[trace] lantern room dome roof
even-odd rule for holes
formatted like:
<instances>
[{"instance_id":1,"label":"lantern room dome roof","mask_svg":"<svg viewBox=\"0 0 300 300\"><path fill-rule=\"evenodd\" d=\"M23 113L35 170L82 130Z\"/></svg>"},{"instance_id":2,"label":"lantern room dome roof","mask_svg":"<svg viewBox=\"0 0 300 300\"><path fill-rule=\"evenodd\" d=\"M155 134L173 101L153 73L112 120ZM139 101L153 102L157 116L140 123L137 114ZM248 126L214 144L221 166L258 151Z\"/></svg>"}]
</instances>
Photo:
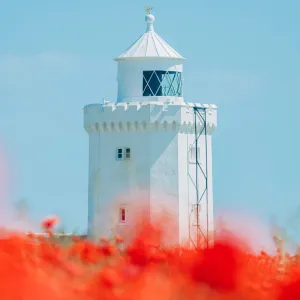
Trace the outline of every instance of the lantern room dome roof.
<instances>
[{"instance_id":1,"label":"lantern room dome roof","mask_svg":"<svg viewBox=\"0 0 300 300\"><path fill-rule=\"evenodd\" d=\"M182 56L175 50L154 31L154 27L153 25L155 21L155 17L150 13L146 15L145 20L147 24L146 32L140 37L125 51L119 56L115 59L116 61L138 59L175 59L182 60L186 59Z\"/></svg>"}]
</instances>

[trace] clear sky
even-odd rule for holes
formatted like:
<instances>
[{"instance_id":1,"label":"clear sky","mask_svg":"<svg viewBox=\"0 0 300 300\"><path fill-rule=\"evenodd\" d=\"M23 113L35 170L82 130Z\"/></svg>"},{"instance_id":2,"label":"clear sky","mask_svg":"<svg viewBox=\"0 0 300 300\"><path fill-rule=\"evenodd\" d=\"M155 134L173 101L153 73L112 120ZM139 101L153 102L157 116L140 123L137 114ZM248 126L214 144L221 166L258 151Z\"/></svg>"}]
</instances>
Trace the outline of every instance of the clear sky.
<instances>
[{"instance_id":1,"label":"clear sky","mask_svg":"<svg viewBox=\"0 0 300 300\"><path fill-rule=\"evenodd\" d=\"M284 223L292 216L300 204L299 185L300 150L299 129L300 91L300 24L299 18L300 4L299 0L201 1L153 0L156 32L187 59L185 66L184 96L187 102L214 103L218 105L218 127L213 137L214 191L216 213L225 208L248 212L266 221L273 215ZM77 228L85 231L87 216L88 150L88 137L83 128L83 108L86 104L116 99L116 64L112 59L122 52L145 31L145 1L124 1L66 0L62 1L18 0L1 0L0 6L0 142L9 163L10 184L8 197L12 202L23 198L27 199L33 219L38 220L49 214L60 214L68 231Z\"/></svg>"}]
</instances>

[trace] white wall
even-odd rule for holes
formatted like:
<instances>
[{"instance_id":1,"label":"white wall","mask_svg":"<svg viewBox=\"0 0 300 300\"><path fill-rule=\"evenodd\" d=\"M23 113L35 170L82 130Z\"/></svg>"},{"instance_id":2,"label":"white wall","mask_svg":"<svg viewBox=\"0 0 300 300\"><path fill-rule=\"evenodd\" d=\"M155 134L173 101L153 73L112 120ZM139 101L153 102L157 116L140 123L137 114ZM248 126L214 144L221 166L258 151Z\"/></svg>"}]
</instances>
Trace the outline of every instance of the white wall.
<instances>
[{"instance_id":1,"label":"white wall","mask_svg":"<svg viewBox=\"0 0 300 300\"><path fill-rule=\"evenodd\" d=\"M146 206L151 211L150 218L154 219L157 211L166 208L170 218L164 222L164 227L169 235L169 243L185 243L189 235L189 215L191 211L191 204L196 204L196 197L195 188L192 184L195 179L195 165L189 163L189 148L195 142L194 127L194 116L190 109L186 109L188 104L164 106L161 102L144 102L144 103L93 105L85 107L85 127L90 136L89 200L90 206L89 210L92 229L95 238L105 236L131 230L134 225L138 207ZM206 232L206 212L209 211L209 229L213 228L213 214L211 148L211 134L216 125L216 106L208 106L212 112L207 121L208 134L207 138L208 168L208 207L205 199L201 206L202 229ZM116 226L119 204L126 204L128 208L128 214L129 224ZM118 147L131 147L131 159L127 161L116 161L116 151ZM200 155L201 163L205 165L205 140L203 135L199 141L201 150ZM205 181L199 170L199 191L202 192ZM203 124L197 124L199 130Z\"/></svg>"},{"instance_id":2,"label":"white wall","mask_svg":"<svg viewBox=\"0 0 300 300\"><path fill-rule=\"evenodd\" d=\"M183 68L182 61L178 60L171 59L167 60L155 59L145 60L141 59L133 61L131 60L126 61L126 60L118 62L118 73L117 77L118 87L118 102L131 102L149 100L148 97L143 97L143 71L160 70L167 71L173 71L182 72ZM174 97L167 97L170 98L176 98Z\"/></svg>"}]
</instances>

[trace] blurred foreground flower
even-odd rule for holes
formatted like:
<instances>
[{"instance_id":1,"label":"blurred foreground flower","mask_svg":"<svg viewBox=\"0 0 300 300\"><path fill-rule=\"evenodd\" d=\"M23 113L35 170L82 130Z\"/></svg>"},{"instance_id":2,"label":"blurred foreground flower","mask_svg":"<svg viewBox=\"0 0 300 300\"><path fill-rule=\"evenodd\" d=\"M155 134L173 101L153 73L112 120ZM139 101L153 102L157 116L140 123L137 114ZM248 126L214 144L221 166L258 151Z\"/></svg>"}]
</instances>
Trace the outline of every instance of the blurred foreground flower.
<instances>
[{"instance_id":1,"label":"blurred foreground flower","mask_svg":"<svg viewBox=\"0 0 300 300\"><path fill-rule=\"evenodd\" d=\"M294 255L287 255L283 262L280 253L272 256L262 250L259 254L254 254L241 247L240 243L236 240L229 243L229 237L217 238L214 245L205 249L189 249L182 247L165 248L162 244L162 232L159 227L151 226L145 223L139 229L136 236L132 236L131 243L124 243L123 239L118 236L111 241L106 238L102 239L97 243L82 239L76 239L70 244L59 244L59 239L51 239L52 231L59 221L57 217L48 217L40 224L44 231L50 234L36 236L32 234L24 235L6 232L0 239L0 292L3 299L8 300L115 300L178 300L259 300L300 300L300 261Z\"/></svg>"},{"instance_id":2,"label":"blurred foreground flower","mask_svg":"<svg viewBox=\"0 0 300 300\"><path fill-rule=\"evenodd\" d=\"M55 227L59 224L59 218L56 216L50 216L48 217L43 220L41 225L43 230L47 232L50 231L52 231L54 228Z\"/></svg>"},{"instance_id":3,"label":"blurred foreground flower","mask_svg":"<svg viewBox=\"0 0 300 300\"><path fill-rule=\"evenodd\" d=\"M236 287L237 283L237 279L239 267L238 256L239 256L238 249L233 245L227 243L221 242L217 242L213 247L209 248L199 251L199 255L194 257L193 266L191 271L191 275L193 279L197 282L201 282L206 284L216 291L227 292L233 291Z\"/></svg>"}]
</instances>

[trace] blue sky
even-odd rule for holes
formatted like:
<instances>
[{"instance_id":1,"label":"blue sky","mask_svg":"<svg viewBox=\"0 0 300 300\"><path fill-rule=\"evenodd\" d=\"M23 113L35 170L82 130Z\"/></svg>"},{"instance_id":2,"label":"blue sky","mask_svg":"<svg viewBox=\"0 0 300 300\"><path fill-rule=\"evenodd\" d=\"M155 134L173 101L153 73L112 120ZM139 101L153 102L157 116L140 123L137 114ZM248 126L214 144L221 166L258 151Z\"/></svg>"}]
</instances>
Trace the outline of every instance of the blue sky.
<instances>
[{"instance_id":1,"label":"blue sky","mask_svg":"<svg viewBox=\"0 0 300 300\"><path fill-rule=\"evenodd\" d=\"M254 0L250 1L192 1L188 6L186 1L152 0L156 18L155 30L181 54L186 57L184 90L186 102L214 103L218 105L218 127L213 138L214 188L215 208L217 213L223 209L233 209L250 213L267 222L270 216L275 216L282 224L286 224L300 204L299 188L299 163L300 143L298 139L300 99L300 40L299 1ZM144 8L148 3L141 1L75 1L1 0L0 8L0 141L10 163L11 182L9 198L11 202L23 198L27 199L33 219L38 220L49 214L60 214L68 231L77 228L84 230L86 226L87 212L88 137L83 128L83 106L90 103L116 99L116 64L113 60L145 31Z\"/></svg>"}]
</instances>

